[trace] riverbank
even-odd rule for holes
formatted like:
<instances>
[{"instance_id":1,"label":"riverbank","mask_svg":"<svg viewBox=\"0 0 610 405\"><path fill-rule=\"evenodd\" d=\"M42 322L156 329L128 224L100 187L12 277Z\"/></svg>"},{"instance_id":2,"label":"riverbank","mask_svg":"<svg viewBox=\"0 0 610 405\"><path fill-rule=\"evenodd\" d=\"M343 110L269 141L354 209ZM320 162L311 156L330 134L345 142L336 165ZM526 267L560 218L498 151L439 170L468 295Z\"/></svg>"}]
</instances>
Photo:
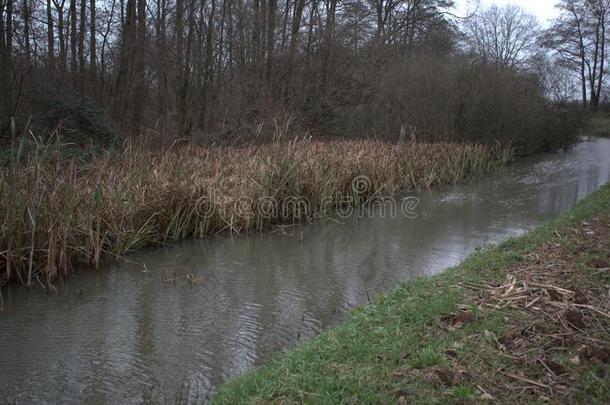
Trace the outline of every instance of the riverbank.
<instances>
[{"instance_id":1,"label":"riverbank","mask_svg":"<svg viewBox=\"0 0 610 405\"><path fill-rule=\"evenodd\" d=\"M269 365L249 373L222 387L215 398L216 403L308 402L313 403L409 403L488 401L504 403L557 401L561 402L606 403L610 400L610 304L608 293L610 282L610 184L583 201L572 211L549 224L518 238L476 253L459 266L432 278L410 281L388 294L377 297L372 305L355 310L348 319L334 329L274 360Z\"/></svg>"},{"instance_id":2,"label":"riverbank","mask_svg":"<svg viewBox=\"0 0 610 405\"><path fill-rule=\"evenodd\" d=\"M77 265L98 268L103 257L117 257L137 248L223 232L242 233L262 230L273 224L290 223L322 216L340 206L359 204L366 200L416 189L425 189L451 184L484 174L512 160L511 150L496 150L487 146L443 143L430 144L401 142L397 145L377 140L323 141L302 138L286 142L240 147L211 147L183 145L157 150L131 143L118 151L99 154L83 163L63 158L58 145L39 146L25 156L18 149L12 153L10 166L0 169L0 217L4 221L0 231L0 285L13 281L50 287L57 276L68 276Z\"/></svg>"}]
</instances>

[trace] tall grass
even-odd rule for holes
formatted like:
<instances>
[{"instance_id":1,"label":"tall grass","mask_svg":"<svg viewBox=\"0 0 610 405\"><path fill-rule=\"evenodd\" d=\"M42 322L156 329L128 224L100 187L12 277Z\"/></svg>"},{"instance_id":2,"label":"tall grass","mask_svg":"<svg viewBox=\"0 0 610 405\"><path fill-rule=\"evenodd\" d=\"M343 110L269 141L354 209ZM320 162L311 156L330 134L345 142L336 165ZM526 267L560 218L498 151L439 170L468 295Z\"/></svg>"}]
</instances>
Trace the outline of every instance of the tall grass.
<instances>
[{"instance_id":1,"label":"tall grass","mask_svg":"<svg viewBox=\"0 0 610 405\"><path fill-rule=\"evenodd\" d=\"M512 156L510 151L486 146L443 143L425 144L401 141L398 145L376 140L342 141L322 141L301 138L265 145L234 147L180 145L157 150L135 143L128 143L119 151L102 153L86 163L77 164L74 158L64 159L59 144L39 145L26 154L15 148L10 165L0 169L0 283L17 280L28 285L37 282L48 288L58 276L67 276L75 266L99 267L101 259L106 256L118 256L139 247L227 231L237 233L261 230L274 223L284 223L309 218L327 208L346 203L345 196L355 195L353 179L364 175L369 182L356 195L390 195L404 191L448 184L486 172L507 162ZM262 212L250 202L278 202ZM292 198L307 200L308 205L286 203ZM358 198L346 202L358 203Z\"/></svg>"}]
</instances>

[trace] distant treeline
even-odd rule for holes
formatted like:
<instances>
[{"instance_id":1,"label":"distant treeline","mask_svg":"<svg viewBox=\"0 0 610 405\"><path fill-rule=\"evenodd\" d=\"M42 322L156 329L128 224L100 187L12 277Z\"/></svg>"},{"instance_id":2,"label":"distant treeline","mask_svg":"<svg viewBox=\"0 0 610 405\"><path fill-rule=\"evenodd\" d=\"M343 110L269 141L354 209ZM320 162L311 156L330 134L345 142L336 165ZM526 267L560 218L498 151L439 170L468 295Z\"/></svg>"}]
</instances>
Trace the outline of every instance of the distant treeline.
<instances>
[{"instance_id":1,"label":"distant treeline","mask_svg":"<svg viewBox=\"0 0 610 405\"><path fill-rule=\"evenodd\" d=\"M548 30L541 30L534 17L513 6L471 10L465 19L455 17L453 1L441 0L65 0L0 0L0 137L11 137L11 117L15 117L15 134L30 129L37 134L58 132L67 137L76 132L101 139L153 130L164 140L186 137L226 142L257 136L261 138L288 124L295 132L329 136L398 136L402 133L426 140L456 140L509 143L527 150L545 148L571 141L578 123L568 106L576 98L595 109L603 100L608 0L560 0L561 16Z\"/></svg>"}]
</instances>

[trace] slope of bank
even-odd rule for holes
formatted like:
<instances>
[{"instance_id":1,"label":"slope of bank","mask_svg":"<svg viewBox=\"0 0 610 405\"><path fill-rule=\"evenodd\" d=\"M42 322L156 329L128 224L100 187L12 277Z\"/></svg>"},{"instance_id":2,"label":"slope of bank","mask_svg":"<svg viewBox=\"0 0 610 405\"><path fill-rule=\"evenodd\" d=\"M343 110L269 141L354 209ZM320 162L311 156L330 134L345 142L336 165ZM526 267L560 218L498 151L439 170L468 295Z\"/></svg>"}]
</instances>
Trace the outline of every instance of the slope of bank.
<instances>
[{"instance_id":1,"label":"slope of bank","mask_svg":"<svg viewBox=\"0 0 610 405\"><path fill-rule=\"evenodd\" d=\"M459 266L432 278L410 281L388 294L377 297L372 305L355 310L346 321L315 339L280 356L269 364L221 387L215 399L215 403L393 403L415 403L475 401L489 400L502 403L559 401L563 402L608 403L610 399L610 315L610 184L578 204L574 210L549 224L523 236L474 254Z\"/></svg>"}]
</instances>

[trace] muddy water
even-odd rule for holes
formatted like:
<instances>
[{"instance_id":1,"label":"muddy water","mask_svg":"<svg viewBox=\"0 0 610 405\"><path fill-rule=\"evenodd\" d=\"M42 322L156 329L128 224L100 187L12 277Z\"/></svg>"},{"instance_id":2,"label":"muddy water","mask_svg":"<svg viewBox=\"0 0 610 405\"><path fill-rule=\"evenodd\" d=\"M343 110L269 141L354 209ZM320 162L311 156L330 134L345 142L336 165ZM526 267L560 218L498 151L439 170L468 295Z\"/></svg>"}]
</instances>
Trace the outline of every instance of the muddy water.
<instances>
[{"instance_id":1,"label":"muddy water","mask_svg":"<svg viewBox=\"0 0 610 405\"><path fill-rule=\"evenodd\" d=\"M42 403L206 402L218 385L268 360L273 354L315 335L342 319L348 309L364 303L376 292L385 291L414 276L431 275L457 263L478 247L523 233L573 207L575 203L610 180L610 139L584 141L565 153L537 155L470 184L421 195L417 218L393 217L376 209L372 218L365 215L252 236L191 241L160 249L142 251L129 257L129 262L99 273L81 272L66 283L59 283L56 295L15 288L4 293L6 312L0 316L0 402ZM167 284L161 275L169 269L181 276L191 273L199 280L195 285L184 279Z\"/></svg>"}]
</instances>

